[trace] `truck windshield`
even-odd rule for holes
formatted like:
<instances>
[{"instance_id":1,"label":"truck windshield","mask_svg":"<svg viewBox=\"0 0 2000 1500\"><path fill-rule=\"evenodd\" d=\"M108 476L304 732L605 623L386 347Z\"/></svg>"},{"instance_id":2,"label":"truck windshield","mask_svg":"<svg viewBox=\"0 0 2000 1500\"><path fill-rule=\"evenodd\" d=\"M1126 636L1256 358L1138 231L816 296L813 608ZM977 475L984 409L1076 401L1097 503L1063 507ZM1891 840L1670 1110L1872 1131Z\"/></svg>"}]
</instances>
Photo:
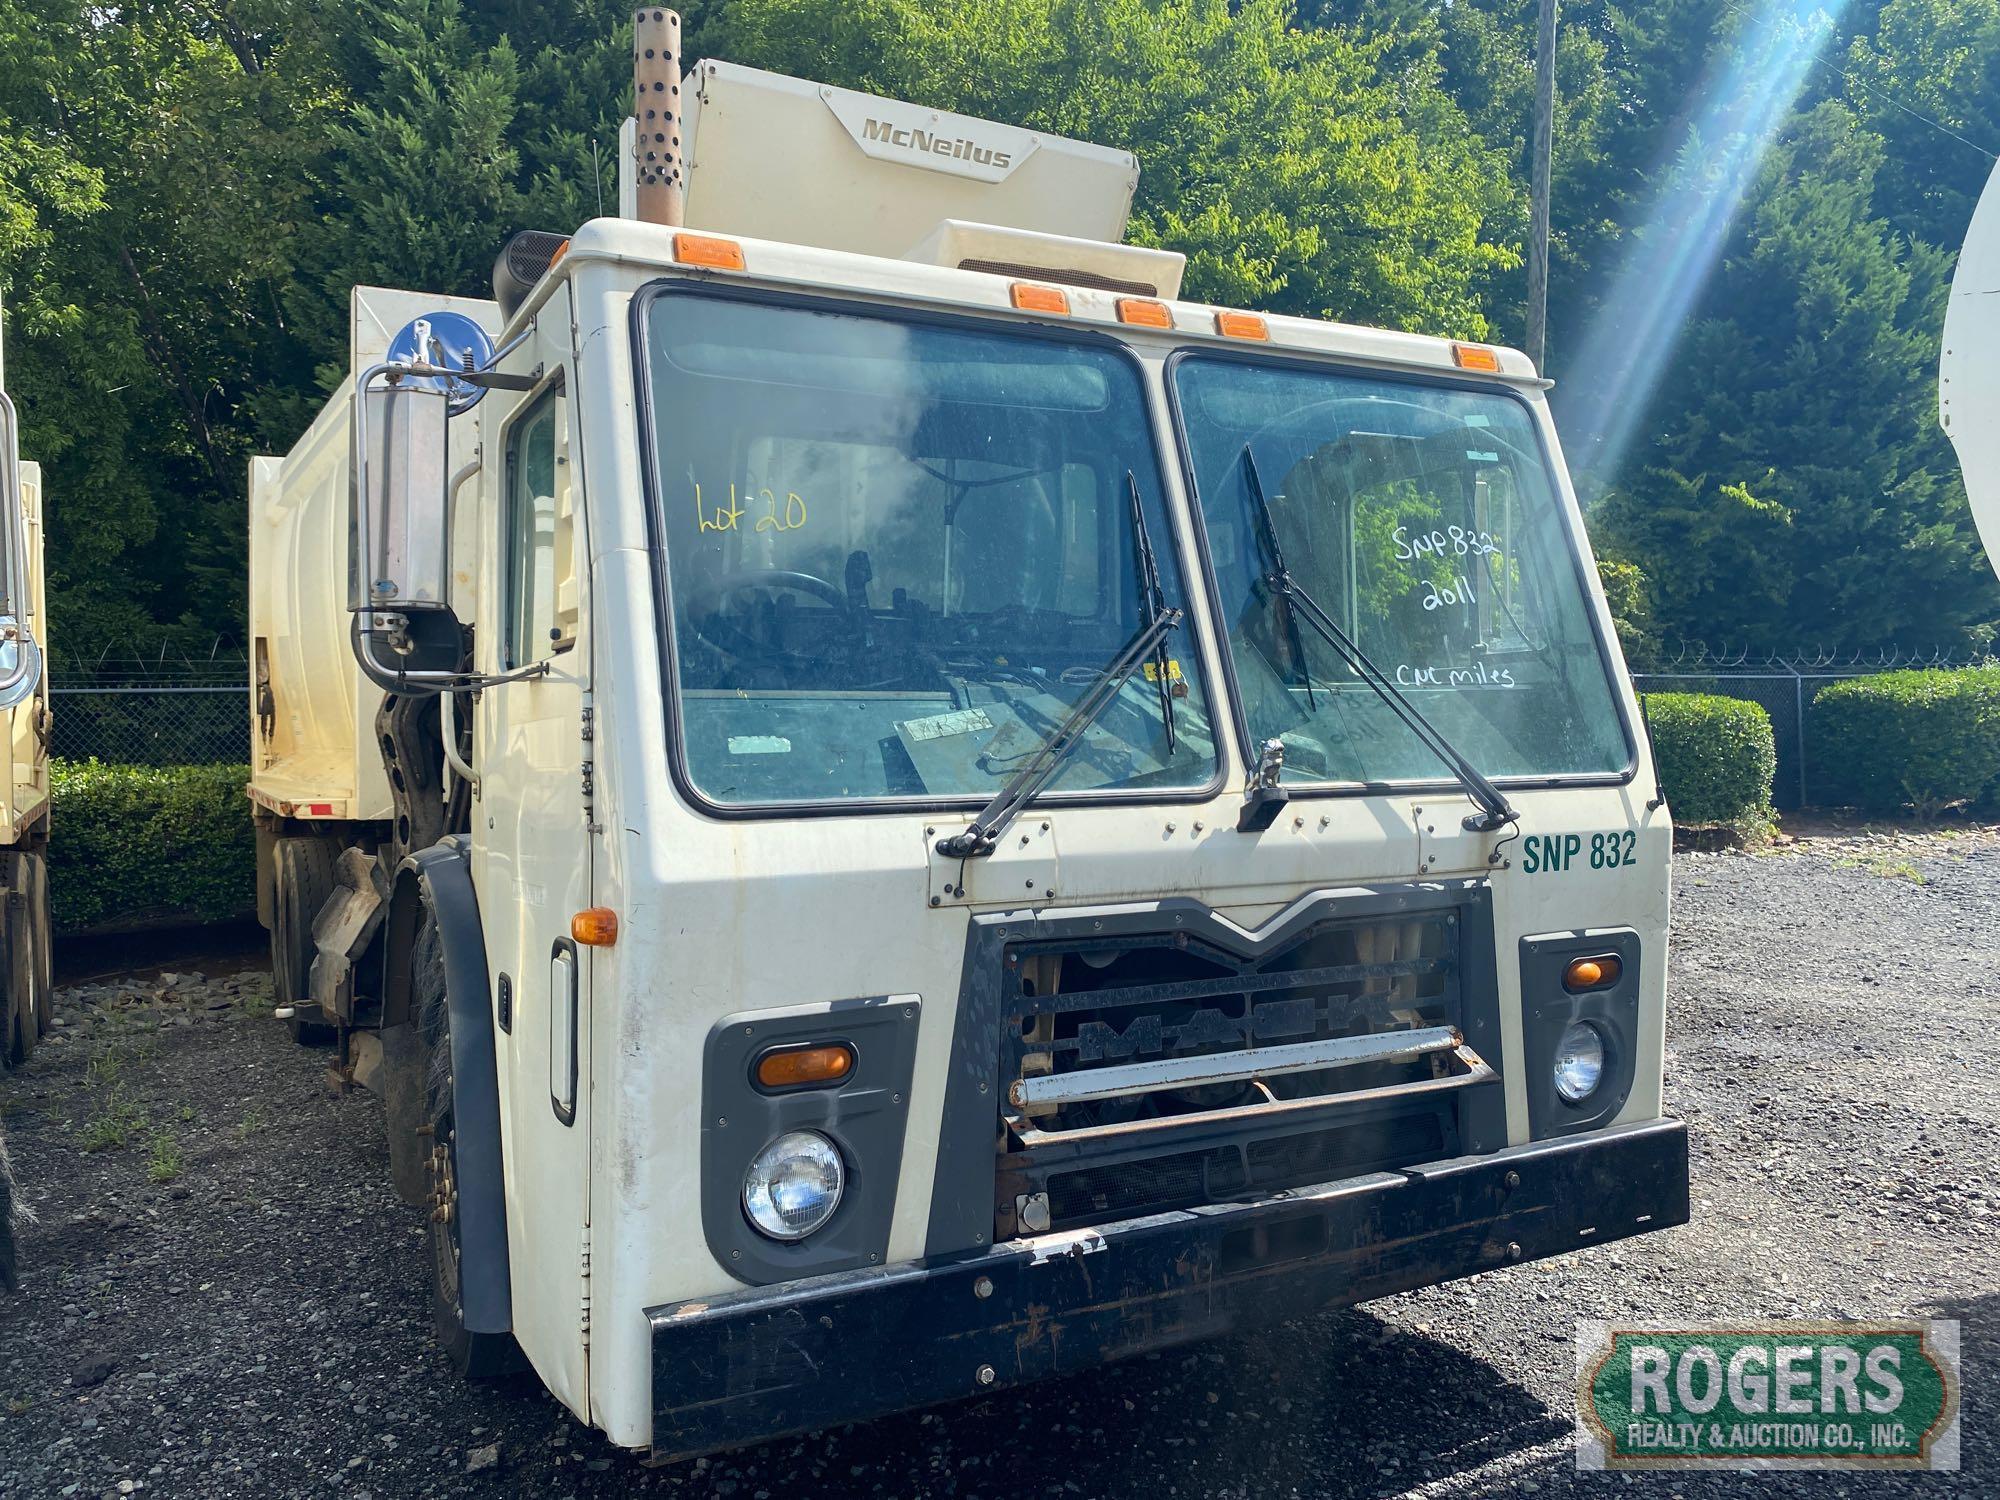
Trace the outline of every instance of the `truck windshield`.
<instances>
[{"instance_id":1,"label":"truck windshield","mask_svg":"<svg viewBox=\"0 0 2000 1500\"><path fill-rule=\"evenodd\" d=\"M663 293L647 309L646 355L658 518L669 570L680 729L687 773L701 795L721 805L909 797L987 799L1029 759L1146 619L1130 499L1135 485L1156 547L1165 604L1182 607L1185 593L1137 367L1113 350L1019 333L917 323L863 312ZM1048 785L1052 793L1194 787L1213 777L1216 753L1195 652L1184 627L1167 638L1174 730L1170 744L1156 664L1133 674Z\"/></svg>"},{"instance_id":2,"label":"truck windshield","mask_svg":"<svg viewBox=\"0 0 2000 1500\"><path fill-rule=\"evenodd\" d=\"M1438 729L1486 776L1547 778L1620 773L1630 752L1554 485L1525 408L1504 394L1417 384L1339 371L1190 357L1175 363L1173 382L1217 577L1222 616L1252 742L1282 741L1286 781L1360 783L1440 779L1447 769L1380 696L1313 632L1301 629L1269 582L1270 562L1249 487L1261 473L1273 526L1291 574Z\"/></svg>"}]
</instances>

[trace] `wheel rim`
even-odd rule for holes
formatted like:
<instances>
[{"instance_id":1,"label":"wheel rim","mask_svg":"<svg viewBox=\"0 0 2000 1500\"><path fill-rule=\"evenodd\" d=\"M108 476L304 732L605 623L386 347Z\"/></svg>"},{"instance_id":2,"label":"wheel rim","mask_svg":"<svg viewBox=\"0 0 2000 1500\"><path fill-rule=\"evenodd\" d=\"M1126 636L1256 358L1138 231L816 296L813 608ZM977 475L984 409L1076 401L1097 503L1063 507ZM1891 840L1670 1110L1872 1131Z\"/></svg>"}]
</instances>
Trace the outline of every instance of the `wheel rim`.
<instances>
[{"instance_id":1,"label":"wheel rim","mask_svg":"<svg viewBox=\"0 0 2000 1500\"><path fill-rule=\"evenodd\" d=\"M462 1314L461 1252L454 1156L455 1134L447 1117L437 1128L443 1139L435 1139L429 1160L431 1180L430 1209L431 1235L438 1293L457 1315Z\"/></svg>"}]
</instances>

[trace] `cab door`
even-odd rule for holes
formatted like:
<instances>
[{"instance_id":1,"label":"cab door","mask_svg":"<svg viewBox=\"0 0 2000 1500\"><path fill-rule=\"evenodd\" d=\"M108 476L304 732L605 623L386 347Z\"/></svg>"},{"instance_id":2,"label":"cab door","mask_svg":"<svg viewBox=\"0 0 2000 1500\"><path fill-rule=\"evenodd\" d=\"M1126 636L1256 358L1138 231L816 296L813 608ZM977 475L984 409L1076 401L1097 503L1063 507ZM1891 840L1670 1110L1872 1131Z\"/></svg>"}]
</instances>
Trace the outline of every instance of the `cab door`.
<instances>
[{"instance_id":1,"label":"cab door","mask_svg":"<svg viewBox=\"0 0 2000 1500\"><path fill-rule=\"evenodd\" d=\"M589 1412L584 1307L588 1223L588 966L570 936L572 914L591 906L591 851L587 812L588 751L584 718L590 684L580 471L575 448L567 288L545 303L533 333L504 365L506 372L539 375L486 442L488 521L483 525L486 580L475 648L483 671L514 678L482 688L474 714L474 861L496 1006L515 1334L543 1381L579 1415Z\"/></svg>"}]
</instances>

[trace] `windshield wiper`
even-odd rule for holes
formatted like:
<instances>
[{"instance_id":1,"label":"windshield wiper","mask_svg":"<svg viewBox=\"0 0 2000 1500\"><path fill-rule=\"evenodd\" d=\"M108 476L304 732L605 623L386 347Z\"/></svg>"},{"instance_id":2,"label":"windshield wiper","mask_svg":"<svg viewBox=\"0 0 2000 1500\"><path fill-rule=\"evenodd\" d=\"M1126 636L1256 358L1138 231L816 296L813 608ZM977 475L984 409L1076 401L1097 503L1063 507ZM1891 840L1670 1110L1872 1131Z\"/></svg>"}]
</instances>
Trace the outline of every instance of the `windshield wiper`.
<instances>
[{"instance_id":1,"label":"windshield wiper","mask_svg":"<svg viewBox=\"0 0 2000 1500\"><path fill-rule=\"evenodd\" d=\"M1242 468L1253 512L1272 568L1264 579L1276 599L1290 608L1292 638L1297 641L1296 621L1302 617L1388 705L1432 752L1444 761L1481 811L1462 820L1467 831L1491 832L1519 821L1519 815L1504 795L1418 710L1290 573L1278 543L1275 524L1251 447L1246 443L1242 451ZM1295 645L1303 668L1302 647ZM1308 695L1312 692L1308 673Z\"/></svg>"},{"instance_id":2,"label":"windshield wiper","mask_svg":"<svg viewBox=\"0 0 2000 1500\"><path fill-rule=\"evenodd\" d=\"M1165 637L1182 623L1183 611L1166 605L1135 476L1128 470L1141 598L1142 624L1063 719L1042 741L1026 763L1009 779L966 829L938 840L934 848L943 857L961 859L991 855L1009 824L1046 786L1138 667L1151 659L1157 672L1168 754L1172 755L1176 737Z\"/></svg>"},{"instance_id":3,"label":"windshield wiper","mask_svg":"<svg viewBox=\"0 0 2000 1500\"><path fill-rule=\"evenodd\" d=\"M1168 611L1135 472L1128 468L1127 481L1134 537L1135 557L1141 590L1141 609L1144 624L1149 627ZM1154 635L1152 662L1155 669L1167 755L1171 756L1176 748L1176 726L1170 677L1172 663L1166 645L1165 630Z\"/></svg>"}]
</instances>

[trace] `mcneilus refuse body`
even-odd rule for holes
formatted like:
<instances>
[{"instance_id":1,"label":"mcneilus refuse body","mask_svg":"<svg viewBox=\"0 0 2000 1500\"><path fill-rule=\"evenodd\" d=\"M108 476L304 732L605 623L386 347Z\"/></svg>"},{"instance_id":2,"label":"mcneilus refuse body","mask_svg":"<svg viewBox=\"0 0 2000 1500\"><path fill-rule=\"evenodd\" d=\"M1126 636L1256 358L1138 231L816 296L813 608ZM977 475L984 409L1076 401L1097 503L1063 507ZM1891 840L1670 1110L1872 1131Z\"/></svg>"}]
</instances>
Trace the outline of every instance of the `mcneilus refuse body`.
<instances>
[{"instance_id":1,"label":"mcneilus refuse body","mask_svg":"<svg viewBox=\"0 0 2000 1500\"><path fill-rule=\"evenodd\" d=\"M1182 301L1180 254L1120 244L1140 167L1129 154L708 60L681 73L675 16L641 11L618 213L502 248L491 301L356 287L349 377L290 454L251 465L252 802L281 1013L301 1032L331 1032L338 1078L382 1094L398 1189L427 1208L439 1338L470 1375L526 1364L577 1417L662 1461L874 1416L1674 1225L1688 1216L1686 1135L1660 1101L1671 826L1536 372L1517 351Z\"/></svg>"}]
</instances>

